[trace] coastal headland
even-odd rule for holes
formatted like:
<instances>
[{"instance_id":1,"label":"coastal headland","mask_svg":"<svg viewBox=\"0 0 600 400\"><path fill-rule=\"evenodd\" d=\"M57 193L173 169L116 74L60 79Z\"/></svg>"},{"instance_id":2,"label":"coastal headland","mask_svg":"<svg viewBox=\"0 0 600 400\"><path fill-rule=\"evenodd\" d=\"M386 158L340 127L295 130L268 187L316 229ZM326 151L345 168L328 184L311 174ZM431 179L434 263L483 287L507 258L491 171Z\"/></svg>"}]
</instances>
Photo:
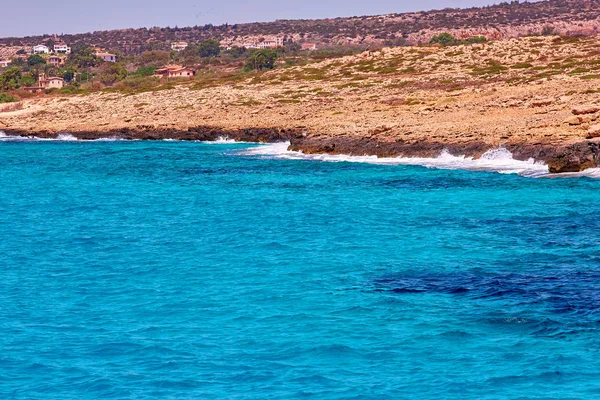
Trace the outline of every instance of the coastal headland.
<instances>
[{"instance_id":1,"label":"coastal headland","mask_svg":"<svg viewBox=\"0 0 600 400\"><path fill-rule=\"evenodd\" d=\"M51 94L22 100L18 105L0 106L0 129L6 133L26 136L53 137L65 132L81 139L112 137L139 139L215 140L220 137L257 142L290 141L290 149L310 153L415 157L436 157L443 151L476 158L492 148L505 147L515 159L545 162L551 172L572 172L600 166L600 40L596 37L583 38L543 36L448 47L430 46L389 48L264 72L198 76L194 80L175 83L161 90L133 91L118 87L84 94L64 95Z\"/></svg>"}]
</instances>

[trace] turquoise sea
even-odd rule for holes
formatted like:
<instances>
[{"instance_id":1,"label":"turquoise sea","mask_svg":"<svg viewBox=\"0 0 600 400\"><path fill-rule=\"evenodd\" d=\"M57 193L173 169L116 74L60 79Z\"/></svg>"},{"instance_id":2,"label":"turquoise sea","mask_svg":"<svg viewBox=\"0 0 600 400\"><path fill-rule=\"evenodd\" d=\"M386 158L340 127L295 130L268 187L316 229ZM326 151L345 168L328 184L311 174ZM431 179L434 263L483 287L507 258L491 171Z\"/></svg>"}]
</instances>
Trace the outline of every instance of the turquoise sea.
<instances>
[{"instance_id":1,"label":"turquoise sea","mask_svg":"<svg viewBox=\"0 0 600 400\"><path fill-rule=\"evenodd\" d=\"M585 177L561 179L535 178L506 173L426 168L422 166L360 163L333 157L307 159L269 155L269 146L230 143L25 141L0 140L0 399L295 399L600 399L600 180Z\"/></svg>"}]
</instances>

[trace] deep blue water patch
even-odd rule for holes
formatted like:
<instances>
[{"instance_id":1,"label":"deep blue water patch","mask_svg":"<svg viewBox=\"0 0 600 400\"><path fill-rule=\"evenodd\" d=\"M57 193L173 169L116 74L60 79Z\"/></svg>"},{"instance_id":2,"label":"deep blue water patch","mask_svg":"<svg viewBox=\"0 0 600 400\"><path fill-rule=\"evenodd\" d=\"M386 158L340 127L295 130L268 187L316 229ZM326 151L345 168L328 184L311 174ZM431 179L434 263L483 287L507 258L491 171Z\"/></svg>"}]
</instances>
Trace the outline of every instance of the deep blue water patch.
<instances>
[{"instance_id":1,"label":"deep blue water patch","mask_svg":"<svg viewBox=\"0 0 600 400\"><path fill-rule=\"evenodd\" d=\"M598 398L600 375L599 302L600 268L600 182L592 179L532 179L486 172L449 171L412 167L270 159L239 154L246 145L215 145L169 142L29 142L0 144L0 398L31 399L131 398L334 399L402 398L469 399L532 398Z\"/></svg>"}]
</instances>

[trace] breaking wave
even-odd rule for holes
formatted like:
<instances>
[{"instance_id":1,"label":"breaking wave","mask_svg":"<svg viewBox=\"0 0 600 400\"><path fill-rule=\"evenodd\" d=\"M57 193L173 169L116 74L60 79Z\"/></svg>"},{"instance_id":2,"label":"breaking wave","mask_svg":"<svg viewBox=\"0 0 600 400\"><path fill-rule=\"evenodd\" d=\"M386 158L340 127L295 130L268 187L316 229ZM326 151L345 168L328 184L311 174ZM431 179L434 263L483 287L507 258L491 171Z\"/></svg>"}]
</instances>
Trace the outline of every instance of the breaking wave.
<instances>
[{"instance_id":1,"label":"breaking wave","mask_svg":"<svg viewBox=\"0 0 600 400\"><path fill-rule=\"evenodd\" d=\"M20 136L8 135L4 132L0 130L0 141L79 141L76 137L72 135L67 133L63 133L59 134L56 138L41 138L34 136Z\"/></svg>"},{"instance_id":2,"label":"breaking wave","mask_svg":"<svg viewBox=\"0 0 600 400\"><path fill-rule=\"evenodd\" d=\"M36 136L20 136L8 135L4 132L0 130L0 141L49 141L72 142L78 141L83 142L103 142L126 141L130 141L130 139L126 139L120 138L115 136L88 140L79 139L73 135L68 133L63 133L59 134L56 138L40 138Z\"/></svg>"},{"instance_id":3,"label":"breaking wave","mask_svg":"<svg viewBox=\"0 0 600 400\"><path fill-rule=\"evenodd\" d=\"M526 161L515 160L511 152L503 147L487 151L479 159L463 156L455 156L445 150L436 158L408 157L382 158L375 156L358 156L319 154L310 155L288 150L289 142L284 142L249 148L240 154L269 158L299 160L310 160L328 162L352 162L385 165L412 165L438 169L463 170L497 172L503 174L516 174L526 177L540 178L563 177L586 177L600 178L600 168L591 169L578 173L556 174L549 174L547 165L530 159Z\"/></svg>"},{"instance_id":4,"label":"breaking wave","mask_svg":"<svg viewBox=\"0 0 600 400\"><path fill-rule=\"evenodd\" d=\"M55 140L60 141L77 141L78 139L74 136L70 134L64 133L60 134L59 134Z\"/></svg>"},{"instance_id":5,"label":"breaking wave","mask_svg":"<svg viewBox=\"0 0 600 400\"><path fill-rule=\"evenodd\" d=\"M212 141L201 141L201 143L208 144L248 144L252 142L237 141L228 137L220 136L218 138Z\"/></svg>"}]
</instances>

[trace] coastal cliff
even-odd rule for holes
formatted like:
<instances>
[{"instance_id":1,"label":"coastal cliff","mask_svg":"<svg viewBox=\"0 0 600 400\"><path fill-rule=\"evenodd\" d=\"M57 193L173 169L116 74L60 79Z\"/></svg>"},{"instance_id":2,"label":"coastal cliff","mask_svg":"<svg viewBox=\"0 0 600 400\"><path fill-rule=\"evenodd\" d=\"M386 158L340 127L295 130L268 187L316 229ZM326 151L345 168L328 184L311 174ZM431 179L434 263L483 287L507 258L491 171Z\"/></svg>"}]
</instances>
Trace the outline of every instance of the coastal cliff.
<instances>
[{"instance_id":1,"label":"coastal cliff","mask_svg":"<svg viewBox=\"0 0 600 400\"><path fill-rule=\"evenodd\" d=\"M479 157L488 150L503 147L511 151L515 159L546 162L551 172L570 172L598 166L600 150L600 98L598 88L600 76L600 41L596 38L564 38L555 36L517 39L480 44L449 47L425 47L391 48L266 72L217 78L199 77L193 81L180 83L169 89L150 92L128 92L120 89L68 96L49 95L28 99L10 109L0 107L0 130L13 134L55 137L61 133L69 133L79 138L90 139L114 136L136 139L214 140L220 137L256 142L291 141L290 149L311 153L420 157L436 157L445 149L452 154Z\"/></svg>"}]
</instances>

